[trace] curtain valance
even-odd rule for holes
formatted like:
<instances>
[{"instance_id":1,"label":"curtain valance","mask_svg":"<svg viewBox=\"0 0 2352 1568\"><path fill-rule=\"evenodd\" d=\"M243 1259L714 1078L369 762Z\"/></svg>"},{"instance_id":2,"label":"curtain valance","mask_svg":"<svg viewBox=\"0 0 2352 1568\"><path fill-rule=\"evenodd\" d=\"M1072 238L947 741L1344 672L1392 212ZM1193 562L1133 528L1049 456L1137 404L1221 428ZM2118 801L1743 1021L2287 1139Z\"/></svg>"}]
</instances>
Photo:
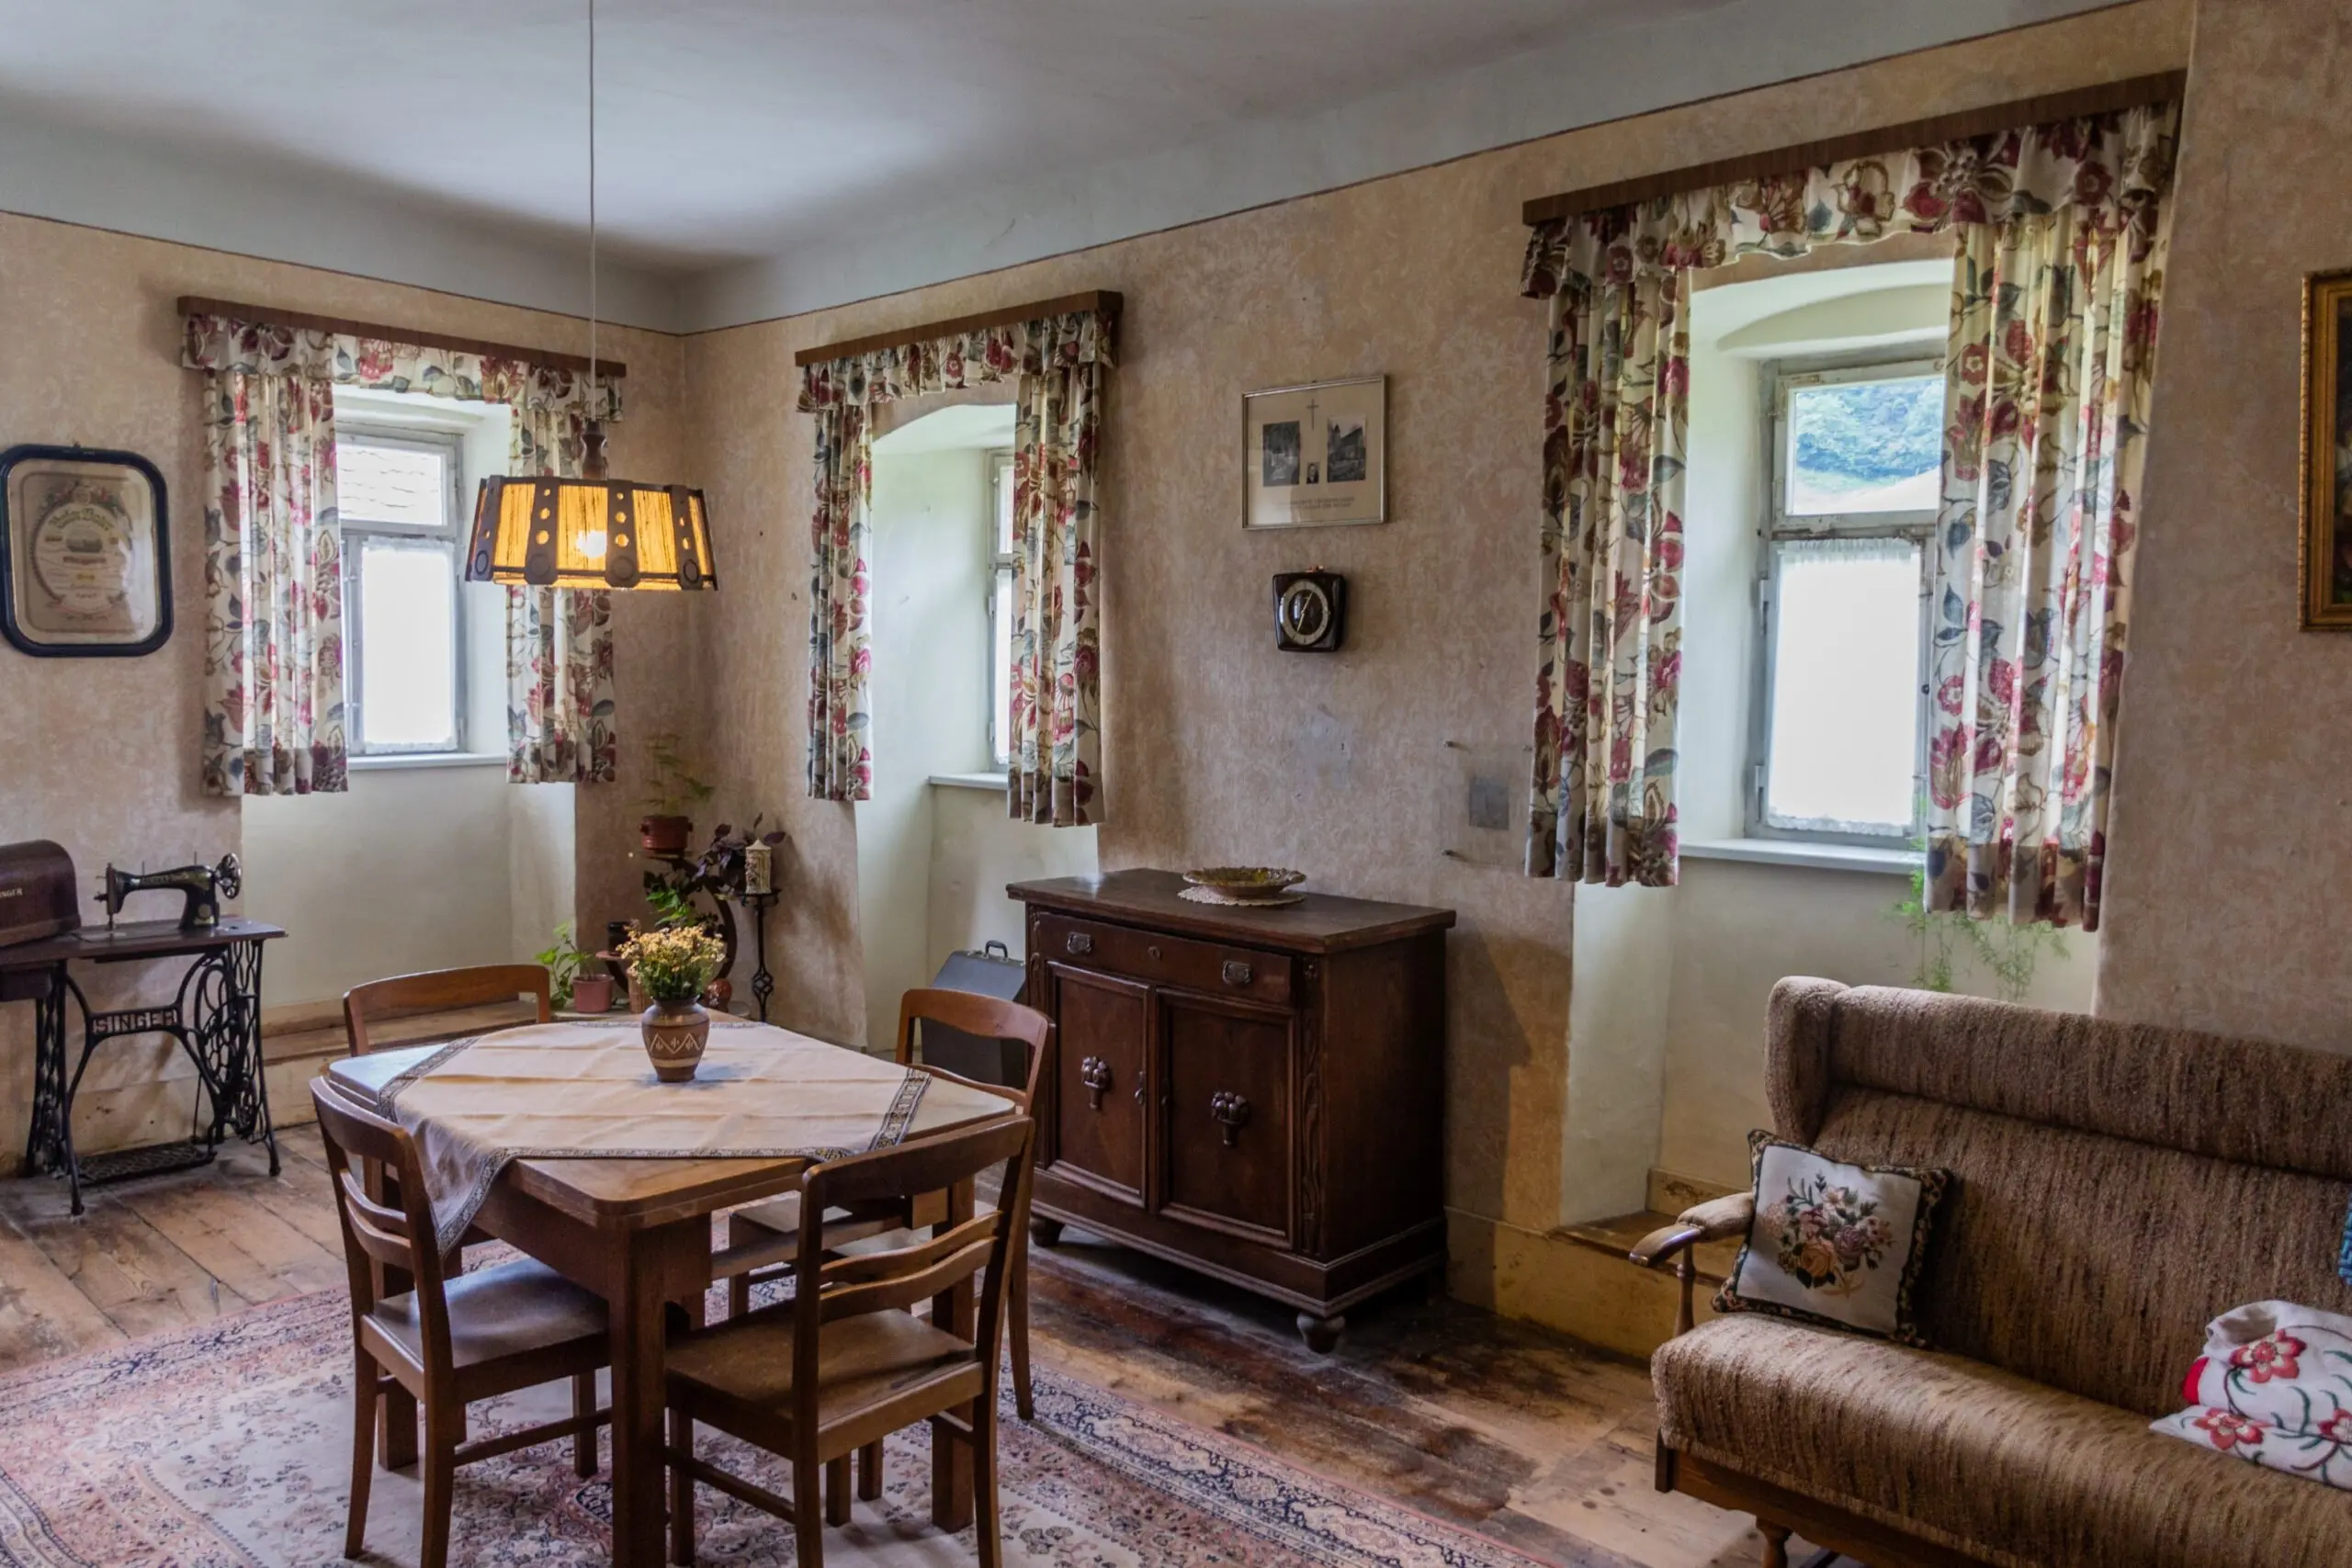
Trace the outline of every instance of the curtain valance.
<instances>
[{"instance_id":1,"label":"curtain valance","mask_svg":"<svg viewBox=\"0 0 2352 1568\"><path fill-rule=\"evenodd\" d=\"M869 407L905 398L976 387L1057 367L1114 364L1117 317L1113 310L1099 308L1003 323L803 366L797 409L804 412L848 402Z\"/></svg>"},{"instance_id":2,"label":"curtain valance","mask_svg":"<svg viewBox=\"0 0 2352 1568\"><path fill-rule=\"evenodd\" d=\"M2169 186L2177 128L2177 106L2163 104L1863 158L1548 220L1532 228L1522 270L1523 294L1534 298L1650 276L1722 265L1754 253L1793 257L1821 244L1868 243L1897 233L1937 232L1957 225L1994 225L2069 208L2079 230L2128 236L2135 259L2154 240L2160 194Z\"/></svg>"},{"instance_id":3,"label":"curtain valance","mask_svg":"<svg viewBox=\"0 0 2352 1568\"><path fill-rule=\"evenodd\" d=\"M523 359L301 327L208 312L191 312L184 318L183 364L189 368L257 376L295 376L342 385L505 403L521 410L557 412L586 418L592 414L588 378L582 372ZM610 423L622 417L618 386L605 381L600 418Z\"/></svg>"}]
</instances>

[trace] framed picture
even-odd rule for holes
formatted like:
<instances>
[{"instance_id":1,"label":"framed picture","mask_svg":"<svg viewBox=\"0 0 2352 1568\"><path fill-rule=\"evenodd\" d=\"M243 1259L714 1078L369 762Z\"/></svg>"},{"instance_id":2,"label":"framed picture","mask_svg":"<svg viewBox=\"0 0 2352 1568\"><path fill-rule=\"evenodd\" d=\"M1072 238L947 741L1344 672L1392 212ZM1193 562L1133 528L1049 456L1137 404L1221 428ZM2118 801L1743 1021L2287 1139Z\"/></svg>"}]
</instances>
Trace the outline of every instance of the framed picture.
<instances>
[{"instance_id":1,"label":"framed picture","mask_svg":"<svg viewBox=\"0 0 2352 1568\"><path fill-rule=\"evenodd\" d=\"M2301 629L2352 631L2352 270L2313 275L2306 279L2303 320L2301 524Z\"/></svg>"},{"instance_id":2,"label":"framed picture","mask_svg":"<svg viewBox=\"0 0 2352 1568\"><path fill-rule=\"evenodd\" d=\"M164 481L153 465L134 454L62 446L19 446L0 453L0 634L24 653L46 657L137 657L161 649L172 632L168 512Z\"/></svg>"},{"instance_id":3,"label":"framed picture","mask_svg":"<svg viewBox=\"0 0 2352 1568\"><path fill-rule=\"evenodd\" d=\"M1249 392L1244 396L1244 527L1252 529L1385 523L1385 377L1377 376Z\"/></svg>"}]
</instances>

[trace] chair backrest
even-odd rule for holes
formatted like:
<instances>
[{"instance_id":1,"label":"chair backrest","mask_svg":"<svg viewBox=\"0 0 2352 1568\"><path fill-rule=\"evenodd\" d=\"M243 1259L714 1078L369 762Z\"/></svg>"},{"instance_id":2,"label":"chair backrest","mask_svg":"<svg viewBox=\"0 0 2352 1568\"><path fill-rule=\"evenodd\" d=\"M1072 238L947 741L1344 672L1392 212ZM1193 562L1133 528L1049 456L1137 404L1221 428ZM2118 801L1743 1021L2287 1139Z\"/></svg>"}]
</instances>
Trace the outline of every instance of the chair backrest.
<instances>
[{"instance_id":1,"label":"chair backrest","mask_svg":"<svg viewBox=\"0 0 2352 1568\"><path fill-rule=\"evenodd\" d=\"M427 1365L446 1374L452 1366L442 1260L435 1245L435 1228L415 1143L404 1130L321 1075L310 1086L327 1158L344 1236L354 1317L365 1316L379 1300L374 1265L408 1273L418 1303ZM398 1184L399 1208L372 1197L354 1160L376 1161Z\"/></svg>"},{"instance_id":2,"label":"chair backrest","mask_svg":"<svg viewBox=\"0 0 2352 1568\"><path fill-rule=\"evenodd\" d=\"M903 993L897 1043L897 1059L900 1065L918 1066L933 1076L997 1093L1008 1093L1005 1086L981 1083L915 1060L916 1025L928 1020L979 1038L1018 1042L1026 1048L1024 1074L1017 1102L1024 1111L1035 1103L1056 1025L1047 1015L1023 1005L970 992L938 988L915 988Z\"/></svg>"},{"instance_id":3,"label":"chair backrest","mask_svg":"<svg viewBox=\"0 0 2352 1568\"><path fill-rule=\"evenodd\" d=\"M1919 991L1789 978L1772 995L1767 1077L1778 1134L1853 1163L1948 1168L1955 1178L1937 1213L1913 1303L1934 1346L2096 1401L2157 1416L2179 1407L2179 1377L2201 1350L2208 1321L2248 1302L2278 1299L2352 1314L2352 1292L2335 1268L2352 1182L2352 1056Z\"/></svg>"},{"instance_id":4,"label":"chair backrest","mask_svg":"<svg viewBox=\"0 0 2352 1568\"><path fill-rule=\"evenodd\" d=\"M538 964L517 964L478 966L417 973L366 983L345 993L344 1010L350 1055L356 1056L370 1052L369 1023L399 1016L509 1002L528 995L536 1000L537 1022L548 1022L552 1017L548 973Z\"/></svg>"},{"instance_id":5,"label":"chair backrest","mask_svg":"<svg viewBox=\"0 0 2352 1568\"><path fill-rule=\"evenodd\" d=\"M801 1213L812 1214L969 1185L992 1169L1001 1171L1000 1203L932 1237L893 1249L828 1257L822 1225L803 1225L796 1265L795 1390L805 1431L817 1422L818 1361L822 1324L869 1314L906 1310L924 1299L934 1299L983 1273L973 1347L992 1400L1013 1240L1027 1223L1034 1153L1034 1120L1019 1113L814 1167L801 1177Z\"/></svg>"}]
</instances>

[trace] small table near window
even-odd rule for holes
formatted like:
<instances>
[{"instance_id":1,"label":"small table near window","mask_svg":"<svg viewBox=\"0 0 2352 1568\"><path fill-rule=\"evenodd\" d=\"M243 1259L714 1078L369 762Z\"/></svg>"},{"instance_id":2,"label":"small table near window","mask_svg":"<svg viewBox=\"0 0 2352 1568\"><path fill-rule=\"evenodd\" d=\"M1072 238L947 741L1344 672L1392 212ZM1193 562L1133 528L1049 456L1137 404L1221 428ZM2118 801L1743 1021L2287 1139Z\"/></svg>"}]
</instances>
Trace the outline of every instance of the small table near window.
<instances>
[{"instance_id":1,"label":"small table near window","mask_svg":"<svg viewBox=\"0 0 2352 1568\"><path fill-rule=\"evenodd\" d=\"M171 920L136 922L73 931L0 950L0 1000L32 1000L36 1005L34 1096L24 1168L28 1175L55 1168L66 1175L74 1214L83 1213L82 1187L209 1164L229 1132L267 1147L272 1176L279 1172L260 1046L260 975L264 943L287 934L283 928L241 918L225 918L209 929L188 930ZM210 1110L187 1140L81 1157L74 1146L71 1121L74 1098L94 1055L110 1039L157 1032L174 1037L197 1068ZM192 955L172 1003L96 1012L68 968L76 960L104 964ZM68 1070L67 999L83 1013L83 1044L78 1061Z\"/></svg>"}]
</instances>

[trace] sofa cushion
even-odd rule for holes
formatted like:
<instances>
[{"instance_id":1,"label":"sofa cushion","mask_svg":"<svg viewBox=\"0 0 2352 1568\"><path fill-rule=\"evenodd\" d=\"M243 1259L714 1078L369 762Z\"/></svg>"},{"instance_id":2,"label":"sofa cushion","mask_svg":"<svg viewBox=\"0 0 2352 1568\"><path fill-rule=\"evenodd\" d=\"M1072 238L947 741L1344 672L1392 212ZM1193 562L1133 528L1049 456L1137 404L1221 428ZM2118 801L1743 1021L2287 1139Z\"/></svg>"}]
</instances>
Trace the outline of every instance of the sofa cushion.
<instances>
[{"instance_id":1,"label":"sofa cushion","mask_svg":"<svg viewBox=\"0 0 2352 1568\"><path fill-rule=\"evenodd\" d=\"M1751 1134L1753 1218L1729 1278L1712 1303L1717 1313L1755 1311L1880 1335L1908 1344L1926 1345L1913 1315L1913 1292L1925 1260L1935 1210L1948 1179L1943 1171L1877 1167L1836 1161L1759 1130Z\"/></svg>"},{"instance_id":2,"label":"sofa cushion","mask_svg":"<svg viewBox=\"0 0 2352 1568\"><path fill-rule=\"evenodd\" d=\"M1660 1348L1652 1362L1665 1445L2006 1568L2208 1568L2235 1562L2274 1568L2338 1568L2352 1540L2352 1495L2202 1451L2149 1432L2145 1417L2021 1379L1979 1362L1757 1315L1714 1321Z\"/></svg>"}]
</instances>

